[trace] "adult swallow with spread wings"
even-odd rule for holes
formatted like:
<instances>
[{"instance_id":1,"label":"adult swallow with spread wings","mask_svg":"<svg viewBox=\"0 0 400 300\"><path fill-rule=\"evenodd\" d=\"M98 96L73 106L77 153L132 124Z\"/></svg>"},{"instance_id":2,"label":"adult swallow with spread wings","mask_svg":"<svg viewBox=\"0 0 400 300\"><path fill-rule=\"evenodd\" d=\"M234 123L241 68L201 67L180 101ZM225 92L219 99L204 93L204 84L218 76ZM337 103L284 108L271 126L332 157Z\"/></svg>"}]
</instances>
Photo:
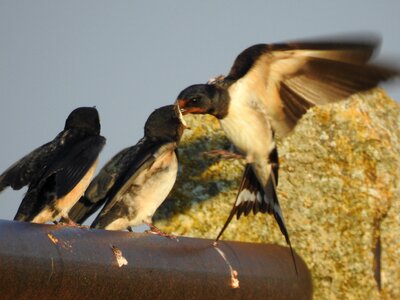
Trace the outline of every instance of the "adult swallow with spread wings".
<instances>
[{"instance_id":1,"label":"adult swallow with spread wings","mask_svg":"<svg viewBox=\"0 0 400 300\"><path fill-rule=\"evenodd\" d=\"M245 157L247 163L234 206L223 228L217 238L218 240L234 215L238 218L243 214L247 215L252 211L273 214L291 249L291 244L276 193L279 163L274 135L285 136L290 132L307 109L313 106L342 100L355 93L375 87L380 81L388 79L396 74L394 71L368 63L378 44L375 40L358 38L354 40L316 41L309 41L280 44L258 44L245 49L236 59L228 75L218 77L207 84L192 85L181 91L177 98L177 102L183 114L210 114L219 119L221 126L228 138Z\"/></svg>"},{"instance_id":2,"label":"adult swallow with spread wings","mask_svg":"<svg viewBox=\"0 0 400 300\"><path fill-rule=\"evenodd\" d=\"M156 110L149 116L144 129L144 136L138 143L119 152L105 165L91 183L84 195L71 211L70 216L73 220L79 223L83 222L102 205L106 204L90 227L112 230L124 230L142 224L148 224L153 231L161 233L157 228L152 225L152 216L168 195L175 182L178 169L178 162L176 150L181 137L186 126L178 107L174 105L167 105Z\"/></svg>"},{"instance_id":3,"label":"adult swallow with spread wings","mask_svg":"<svg viewBox=\"0 0 400 300\"><path fill-rule=\"evenodd\" d=\"M14 220L38 223L44 223L57 220L61 217L69 221L68 212L84 193L93 176L96 167L98 156L105 143L105 138L100 135L100 124L97 109L90 107L81 107L72 111L66 120L65 127L51 142L47 143L36 149L9 167L0 177L0 191L9 186L17 190L27 185L28 189L19 208Z\"/></svg>"}]
</instances>

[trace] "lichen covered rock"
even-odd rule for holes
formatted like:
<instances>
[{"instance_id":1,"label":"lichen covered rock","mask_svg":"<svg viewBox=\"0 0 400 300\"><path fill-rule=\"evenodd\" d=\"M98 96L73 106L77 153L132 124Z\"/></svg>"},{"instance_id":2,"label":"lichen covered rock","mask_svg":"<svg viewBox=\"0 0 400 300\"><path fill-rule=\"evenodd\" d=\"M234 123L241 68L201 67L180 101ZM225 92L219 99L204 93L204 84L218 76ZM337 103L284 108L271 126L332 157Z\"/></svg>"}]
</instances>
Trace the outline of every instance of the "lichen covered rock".
<instances>
[{"instance_id":1,"label":"lichen covered rock","mask_svg":"<svg viewBox=\"0 0 400 300\"><path fill-rule=\"evenodd\" d=\"M293 132L278 144L280 164L278 195L294 249L305 260L313 275L315 299L400 299L400 188L400 106L378 89L367 93L357 95L348 100L339 103L312 108L300 121ZM244 160L230 160L206 157L202 152L218 149L230 149L230 144L220 129L217 121L211 116L185 116L192 129L185 132L179 151L180 173L173 191L154 217L156 225L168 232L192 237L215 238L225 221L233 204L244 167ZM259 214L232 220L222 239L254 242L286 244L272 216ZM377 264L380 250L381 254L381 267ZM378 287L377 281L381 281L381 291Z\"/></svg>"}]
</instances>

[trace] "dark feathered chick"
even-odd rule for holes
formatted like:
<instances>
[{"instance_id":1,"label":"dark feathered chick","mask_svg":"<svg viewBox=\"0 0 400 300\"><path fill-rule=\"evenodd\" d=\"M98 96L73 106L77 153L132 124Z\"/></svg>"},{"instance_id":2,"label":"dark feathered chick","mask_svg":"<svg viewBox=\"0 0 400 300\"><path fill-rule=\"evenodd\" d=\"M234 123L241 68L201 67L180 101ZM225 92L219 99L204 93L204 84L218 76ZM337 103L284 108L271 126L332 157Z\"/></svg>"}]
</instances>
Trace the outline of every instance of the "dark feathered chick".
<instances>
[{"instance_id":1,"label":"dark feathered chick","mask_svg":"<svg viewBox=\"0 0 400 300\"><path fill-rule=\"evenodd\" d=\"M98 112L95 108L87 107L80 107L71 112L66 121L64 130L57 135L54 140L39 147L9 167L0 177L0 191L9 186L17 190L27 185L28 189L14 219L20 221L29 221L37 223L43 223L56 220L62 217L68 220L68 213L70 209L79 199L84 192L93 176L97 162L97 158L105 143L105 138L100 135L100 125Z\"/></svg>"}]
</instances>

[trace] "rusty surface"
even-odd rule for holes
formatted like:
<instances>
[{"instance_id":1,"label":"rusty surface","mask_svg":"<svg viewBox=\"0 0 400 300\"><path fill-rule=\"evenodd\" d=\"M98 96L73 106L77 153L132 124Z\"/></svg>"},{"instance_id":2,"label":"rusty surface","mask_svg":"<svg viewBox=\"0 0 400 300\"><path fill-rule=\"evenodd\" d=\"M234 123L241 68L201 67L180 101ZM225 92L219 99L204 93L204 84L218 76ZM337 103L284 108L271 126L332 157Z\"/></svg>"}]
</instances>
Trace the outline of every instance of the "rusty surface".
<instances>
[{"instance_id":1,"label":"rusty surface","mask_svg":"<svg viewBox=\"0 0 400 300\"><path fill-rule=\"evenodd\" d=\"M53 299L57 296L61 299L241 299L312 299L312 288L310 274L301 258L295 255L299 273L296 277L289 248L274 245L228 242L223 241L218 244L219 252L212 244L212 240L179 237L179 241L152 235L126 232L116 232L65 227L61 225L44 225L0 220L0 290L2 299ZM232 288L232 274L229 264L237 273L239 288Z\"/></svg>"}]
</instances>

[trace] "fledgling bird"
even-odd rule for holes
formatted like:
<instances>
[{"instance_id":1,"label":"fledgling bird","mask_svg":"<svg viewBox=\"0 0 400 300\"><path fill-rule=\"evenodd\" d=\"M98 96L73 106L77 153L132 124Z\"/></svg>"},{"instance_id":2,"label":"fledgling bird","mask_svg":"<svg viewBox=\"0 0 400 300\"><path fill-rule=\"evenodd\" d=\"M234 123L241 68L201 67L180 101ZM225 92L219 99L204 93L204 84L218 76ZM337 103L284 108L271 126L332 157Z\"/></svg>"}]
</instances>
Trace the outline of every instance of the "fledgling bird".
<instances>
[{"instance_id":1,"label":"fledgling bird","mask_svg":"<svg viewBox=\"0 0 400 300\"><path fill-rule=\"evenodd\" d=\"M342 100L355 93L375 87L380 81L386 80L396 75L395 71L368 63L379 43L375 38L357 37L353 39L306 41L278 44L258 44L245 49L236 59L227 76L220 76L206 84L196 84L188 87L181 91L176 100L183 114L210 114L219 119L222 128L228 138L247 160L243 178L232 210L216 241L218 240L234 215L238 218L243 214L248 215L252 210L254 214L259 212L273 214L286 241L292 250L288 232L286 228L276 192L279 165L278 154L274 138L276 134L283 137L290 132L307 109L313 106Z\"/></svg>"},{"instance_id":2,"label":"fledgling bird","mask_svg":"<svg viewBox=\"0 0 400 300\"><path fill-rule=\"evenodd\" d=\"M176 105L168 105L155 110L146 121L144 129L144 137L135 145L124 149L114 156L101 170L91 183L84 195L71 211L70 217L78 223L82 223L102 205L106 203L102 210L90 227L112 230L131 230L131 227L143 224L149 225L152 230L162 234L157 228L152 225L152 216L168 195L175 182L178 169L178 162L176 150L181 137L186 126L181 113Z\"/></svg>"},{"instance_id":3,"label":"fledgling bird","mask_svg":"<svg viewBox=\"0 0 400 300\"><path fill-rule=\"evenodd\" d=\"M69 221L68 213L71 208L79 199L85 191L93 176L96 167L99 154L105 143L105 138L100 135L100 125L99 116L96 108L88 107L81 107L72 111L66 121L64 129L50 142L39 147L15 163L0 175L0 191L9 186L16 190L28 185L28 189L20 205L14 220L38 223L44 223L57 220L61 217Z\"/></svg>"}]
</instances>

